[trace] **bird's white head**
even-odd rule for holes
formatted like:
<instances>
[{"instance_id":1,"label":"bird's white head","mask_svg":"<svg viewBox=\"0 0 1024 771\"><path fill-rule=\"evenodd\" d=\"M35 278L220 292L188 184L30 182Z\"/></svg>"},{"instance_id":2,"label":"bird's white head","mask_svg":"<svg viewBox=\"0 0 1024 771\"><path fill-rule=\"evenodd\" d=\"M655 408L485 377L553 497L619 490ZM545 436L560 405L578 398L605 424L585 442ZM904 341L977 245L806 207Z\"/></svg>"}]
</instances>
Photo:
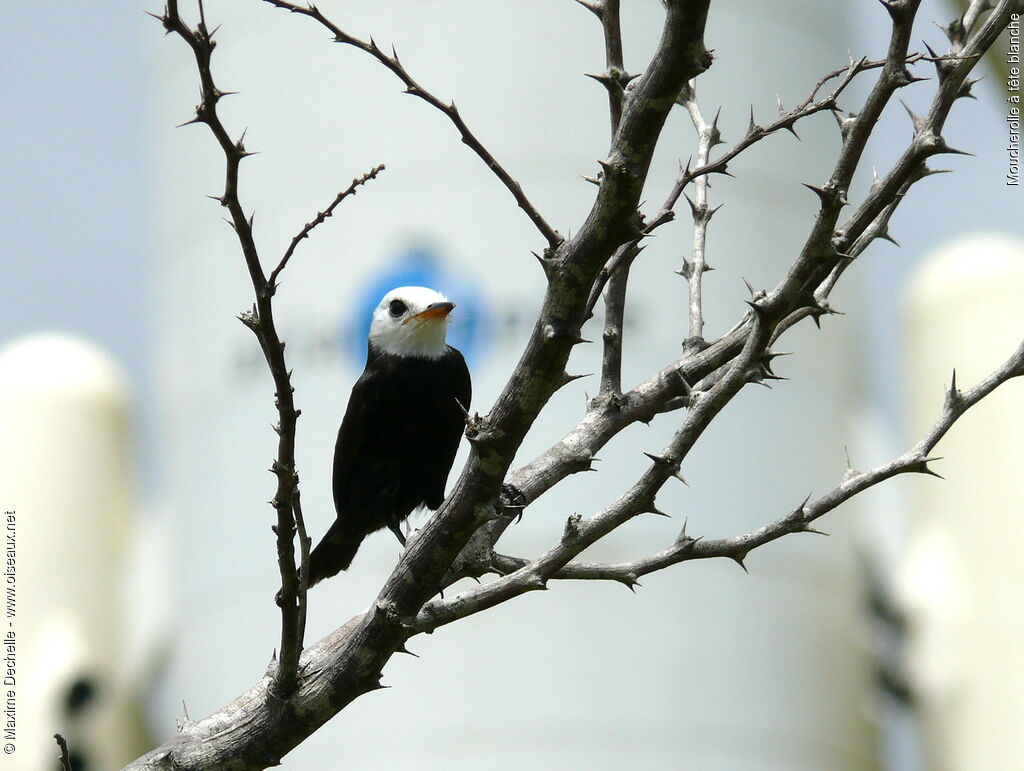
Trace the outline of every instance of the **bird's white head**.
<instances>
[{"instance_id":1,"label":"bird's white head","mask_svg":"<svg viewBox=\"0 0 1024 771\"><path fill-rule=\"evenodd\" d=\"M399 356L435 359L443 355L447 347L445 340L449 314L455 306L440 293L425 287L408 286L393 289L384 296L374 311L369 334L369 344L374 350Z\"/></svg>"}]
</instances>

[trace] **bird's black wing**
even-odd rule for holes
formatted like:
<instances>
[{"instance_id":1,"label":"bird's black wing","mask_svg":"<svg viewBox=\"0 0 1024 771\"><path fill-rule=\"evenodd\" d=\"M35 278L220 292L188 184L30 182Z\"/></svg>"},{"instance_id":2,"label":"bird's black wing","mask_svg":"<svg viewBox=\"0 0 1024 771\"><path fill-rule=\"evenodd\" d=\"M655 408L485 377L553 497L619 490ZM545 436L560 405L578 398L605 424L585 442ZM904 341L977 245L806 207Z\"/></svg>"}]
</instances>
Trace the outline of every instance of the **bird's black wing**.
<instances>
[{"instance_id":1,"label":"bird's black wing","mask_svg":"<svg viewBox=\"0 0 1024 771\"><path fill-rule=\"evenodd\" d=\"M386 378L372 366L368 366L353 386L346 411L338 433L334 456L333 485L335 507L339 516L352 505L362 503L351 499L359 496L360 482L371 469L366 466L380 456L373 450L381 439L381 403L385 400Z\"/></svg>"},{"instance_id":2,"label":"bird's black wing","mask_svg":"<svg viewBox=\"0 0 1024 771\"><path fill-rule=\"evenodd\" d=\"M381 389L385 382L373 366L369 365L353 387L335 447L333 478L333 495L337 517L322 539L310 554L308 581L310 586L349 567L365 535L374 530L362 519L367 507L366 478L374 472L373 466L379 456L376 446L380 436L379 417L383 395ZM374 362L371 356L367 364Z\"/></svg>"},{"instance_id":3,"label":"bird's black wing","mask_svg":"<svg viewBox=\"0 0 1024 771\"><path fill-rule=\"evenodd\" d=\"M464 411L468 413L471 405L472 391L471 377L463 355L456 349L449 346L448 352L450 375L454 384L457 398L461 407L460 412Z\"/></svg>"},{"instance_id":4,"label":"bird's black wing","mask_svg":"<svg viewBox=\"0 0 1024 771\"><path fill-rule=\"evenodd\" d=\"M472 391L470 374L462 354L456 349L449 346L447 352L438 361L439 392L445 394L443 402L436 407L436 435L434 449L429 458L431 469L428 475L430 489L426 490L425 502L429 508L436 509L442 502L449 472L465 429L465 414L470 410Z\"/></svg>"}]
</instances>

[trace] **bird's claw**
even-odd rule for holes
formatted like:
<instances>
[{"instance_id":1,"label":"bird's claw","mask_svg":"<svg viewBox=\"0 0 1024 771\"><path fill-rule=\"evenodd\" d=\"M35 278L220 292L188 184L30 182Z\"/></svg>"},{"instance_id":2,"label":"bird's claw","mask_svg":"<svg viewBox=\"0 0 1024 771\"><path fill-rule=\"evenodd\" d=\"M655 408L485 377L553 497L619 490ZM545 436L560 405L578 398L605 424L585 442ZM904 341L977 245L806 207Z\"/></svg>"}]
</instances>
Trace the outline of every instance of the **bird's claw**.
<instances>
[{"instance_id":1,"label":"bird's claw","mask_svg":"<svg viewBox=\"0 0 1024 771\"><path fill-rule=\"evenodd\" d=\"M396 521L389 522L388 527L395 535L404 549L407 545L406 536L403 534L400 523Z\"/></svg>"},{"instance_id":2,"label":"bird's claw","mask_svg":"<svg viewBox=\"0 0 1024 771\"><path fill-rule=\"evenodd\" d=\"M508 483L503 483L500 491L499 502L502 509L505 514L516 516L514 522L517 523L522 520L523 512L528 503L524 494L513 485Z\"/></svg>"}]
</instances>

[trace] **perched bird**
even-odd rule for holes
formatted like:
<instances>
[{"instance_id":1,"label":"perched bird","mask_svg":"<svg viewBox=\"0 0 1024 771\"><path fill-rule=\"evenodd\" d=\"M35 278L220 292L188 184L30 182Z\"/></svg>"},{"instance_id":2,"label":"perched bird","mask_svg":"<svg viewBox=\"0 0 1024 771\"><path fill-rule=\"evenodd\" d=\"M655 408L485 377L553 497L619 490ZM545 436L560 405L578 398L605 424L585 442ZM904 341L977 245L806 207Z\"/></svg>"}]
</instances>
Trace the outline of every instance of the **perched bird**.
<instances>
[{"instance_id":1,"label":"perched bird","mask_svg":"<svg viewBox=\"0 0 1024 771\"><path fill-rule=\"evenodd\" d=\"M445 343L449 314L455 306L439 293L426 287L400 287L387 293L373 312L365 370L354 385L336 442L333 475L333 494L337 519L310 555L308 582L309 587L349 567L364 537L386 527L392 530L404 546L401 524L420 504L435 510L443 500L447 478L463 432L471 395L471 377L461 352Z\"/></svg>"}]
</instances>

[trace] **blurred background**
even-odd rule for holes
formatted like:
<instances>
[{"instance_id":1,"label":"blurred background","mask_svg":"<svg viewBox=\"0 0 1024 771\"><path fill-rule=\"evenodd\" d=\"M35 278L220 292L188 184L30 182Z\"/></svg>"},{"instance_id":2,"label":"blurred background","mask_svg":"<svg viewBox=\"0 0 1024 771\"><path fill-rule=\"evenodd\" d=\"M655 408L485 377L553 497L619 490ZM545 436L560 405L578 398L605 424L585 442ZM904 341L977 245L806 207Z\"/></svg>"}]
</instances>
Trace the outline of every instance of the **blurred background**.
<instances>
[{"instance_id":1,"label":"blurred background","mask_svg":"<svg viewBox=\"0 0 1024 771\"><path fill-rule=\"evenodd\" d=\"M54 730L68 737L77 769L113 768L229 701L261 676L277 643L277 572L272 532L273 389L254 338L233 316L250 305L251 288L231 230L221 219L222 158L203 126L173 127L189 119L199 94L190 51L134 3L90 6L43 1L9 7L1 34L4 170L0 272L0 499L17 546L15 583L8 578L8 628L15 637L17 734L0 768L55 769ZM1014 767L1024 716L1024 616L1019 605L1021 386L1012 382L965 418L939 448L945 480L900 478L859 498L823 521L832 538L791 537L750 554L748 575L726 561L688 564L646 578L636 597L616 585L562 584L411 642L420 658L396 657L383 673L392 689L364 697L283 760L285 768L985 769ZM317 539L334 517L329 491L332 445L351 385L362 367L369 311L391 286L434 285L457 303L451 341L467 354L474 376L474 409L486 412L520 354L544 285L530 252L542 246L529 221L438 112L402 94L397 80L361 52L333 45L318 26L250 0L208 0L207 19L221 28L213 69L219 87L241 93L221 103L224 122L258 154L242 165L242 202L255 218L264 264L274 264L296 231L353 179L381 162L388 168L304 242L286 271L275 303L301 410L298 456L308 528ZM967 388L1007 358L1024 332L1021 192L1007 185L1009 133L1004 75L984 64L976 100L957 103L944 135L975 156L938 159L952 171L916 185L890 225L902 249L879 241L848 272L831 299L844 314L786 333L776 389L746 388L685 462L690 488L666 488L658 502L674 519L639 519L591 551L594 559L625 560L665 548L688 517L691 534L718 537L745 532L836 486L847 467L873 468L914 444L938 415L952 367ZM577 229L594 197L587 176L607 149L606 95L582 74L604 68L600 25L573 1L320 4L347 31L395 48L422 85L457 103L465 119L561 233ZM885 55L888 16L874 0L834 5L805 0L773 8L713 7L706 38L717 59L698 87L705 114L719 109L726 144L743 136L751 104L760 123L803 100L818 77L856 57ZM744 311L743 276L757 288L774 285L806 236L817 202L799 183L826 179L839 143L834 120L823 114L746 152L710 190L711 205L726 204L709 227L705 336L724 334ZM685 330L685 282L672 274L691 247L686 215L653 238L631 274L624 381L633 385L677 356ZM556 540L568 513L592 514L634 481L680 420L671 415L625 432L601 454L600 473L568 481L533 505L502 542L502 551L531 557ZM351 570L312 593L307 638L312 643L368 605L399 554L388 532L368 540ZM578 421L593 377L561 390L526 440L516 465L531 460ZM670 116L645 192L648 211L661 203L695 139L682 109ZM896 103L878 128L850 198L855 201L907 145L911 123ZM654 0L622 3L626 69L639 72L658 39L662 10ZM924 2L915 37L945 51L939 28L958 13L953 2ZM899 94L916 113L925 113L935 83L920 83ZM598 372L601 351L577 349L570 372ZM855 111L870 73L839 103ZM583 334L599 340L599 318Z\"/></svg>"}]
</instances>

